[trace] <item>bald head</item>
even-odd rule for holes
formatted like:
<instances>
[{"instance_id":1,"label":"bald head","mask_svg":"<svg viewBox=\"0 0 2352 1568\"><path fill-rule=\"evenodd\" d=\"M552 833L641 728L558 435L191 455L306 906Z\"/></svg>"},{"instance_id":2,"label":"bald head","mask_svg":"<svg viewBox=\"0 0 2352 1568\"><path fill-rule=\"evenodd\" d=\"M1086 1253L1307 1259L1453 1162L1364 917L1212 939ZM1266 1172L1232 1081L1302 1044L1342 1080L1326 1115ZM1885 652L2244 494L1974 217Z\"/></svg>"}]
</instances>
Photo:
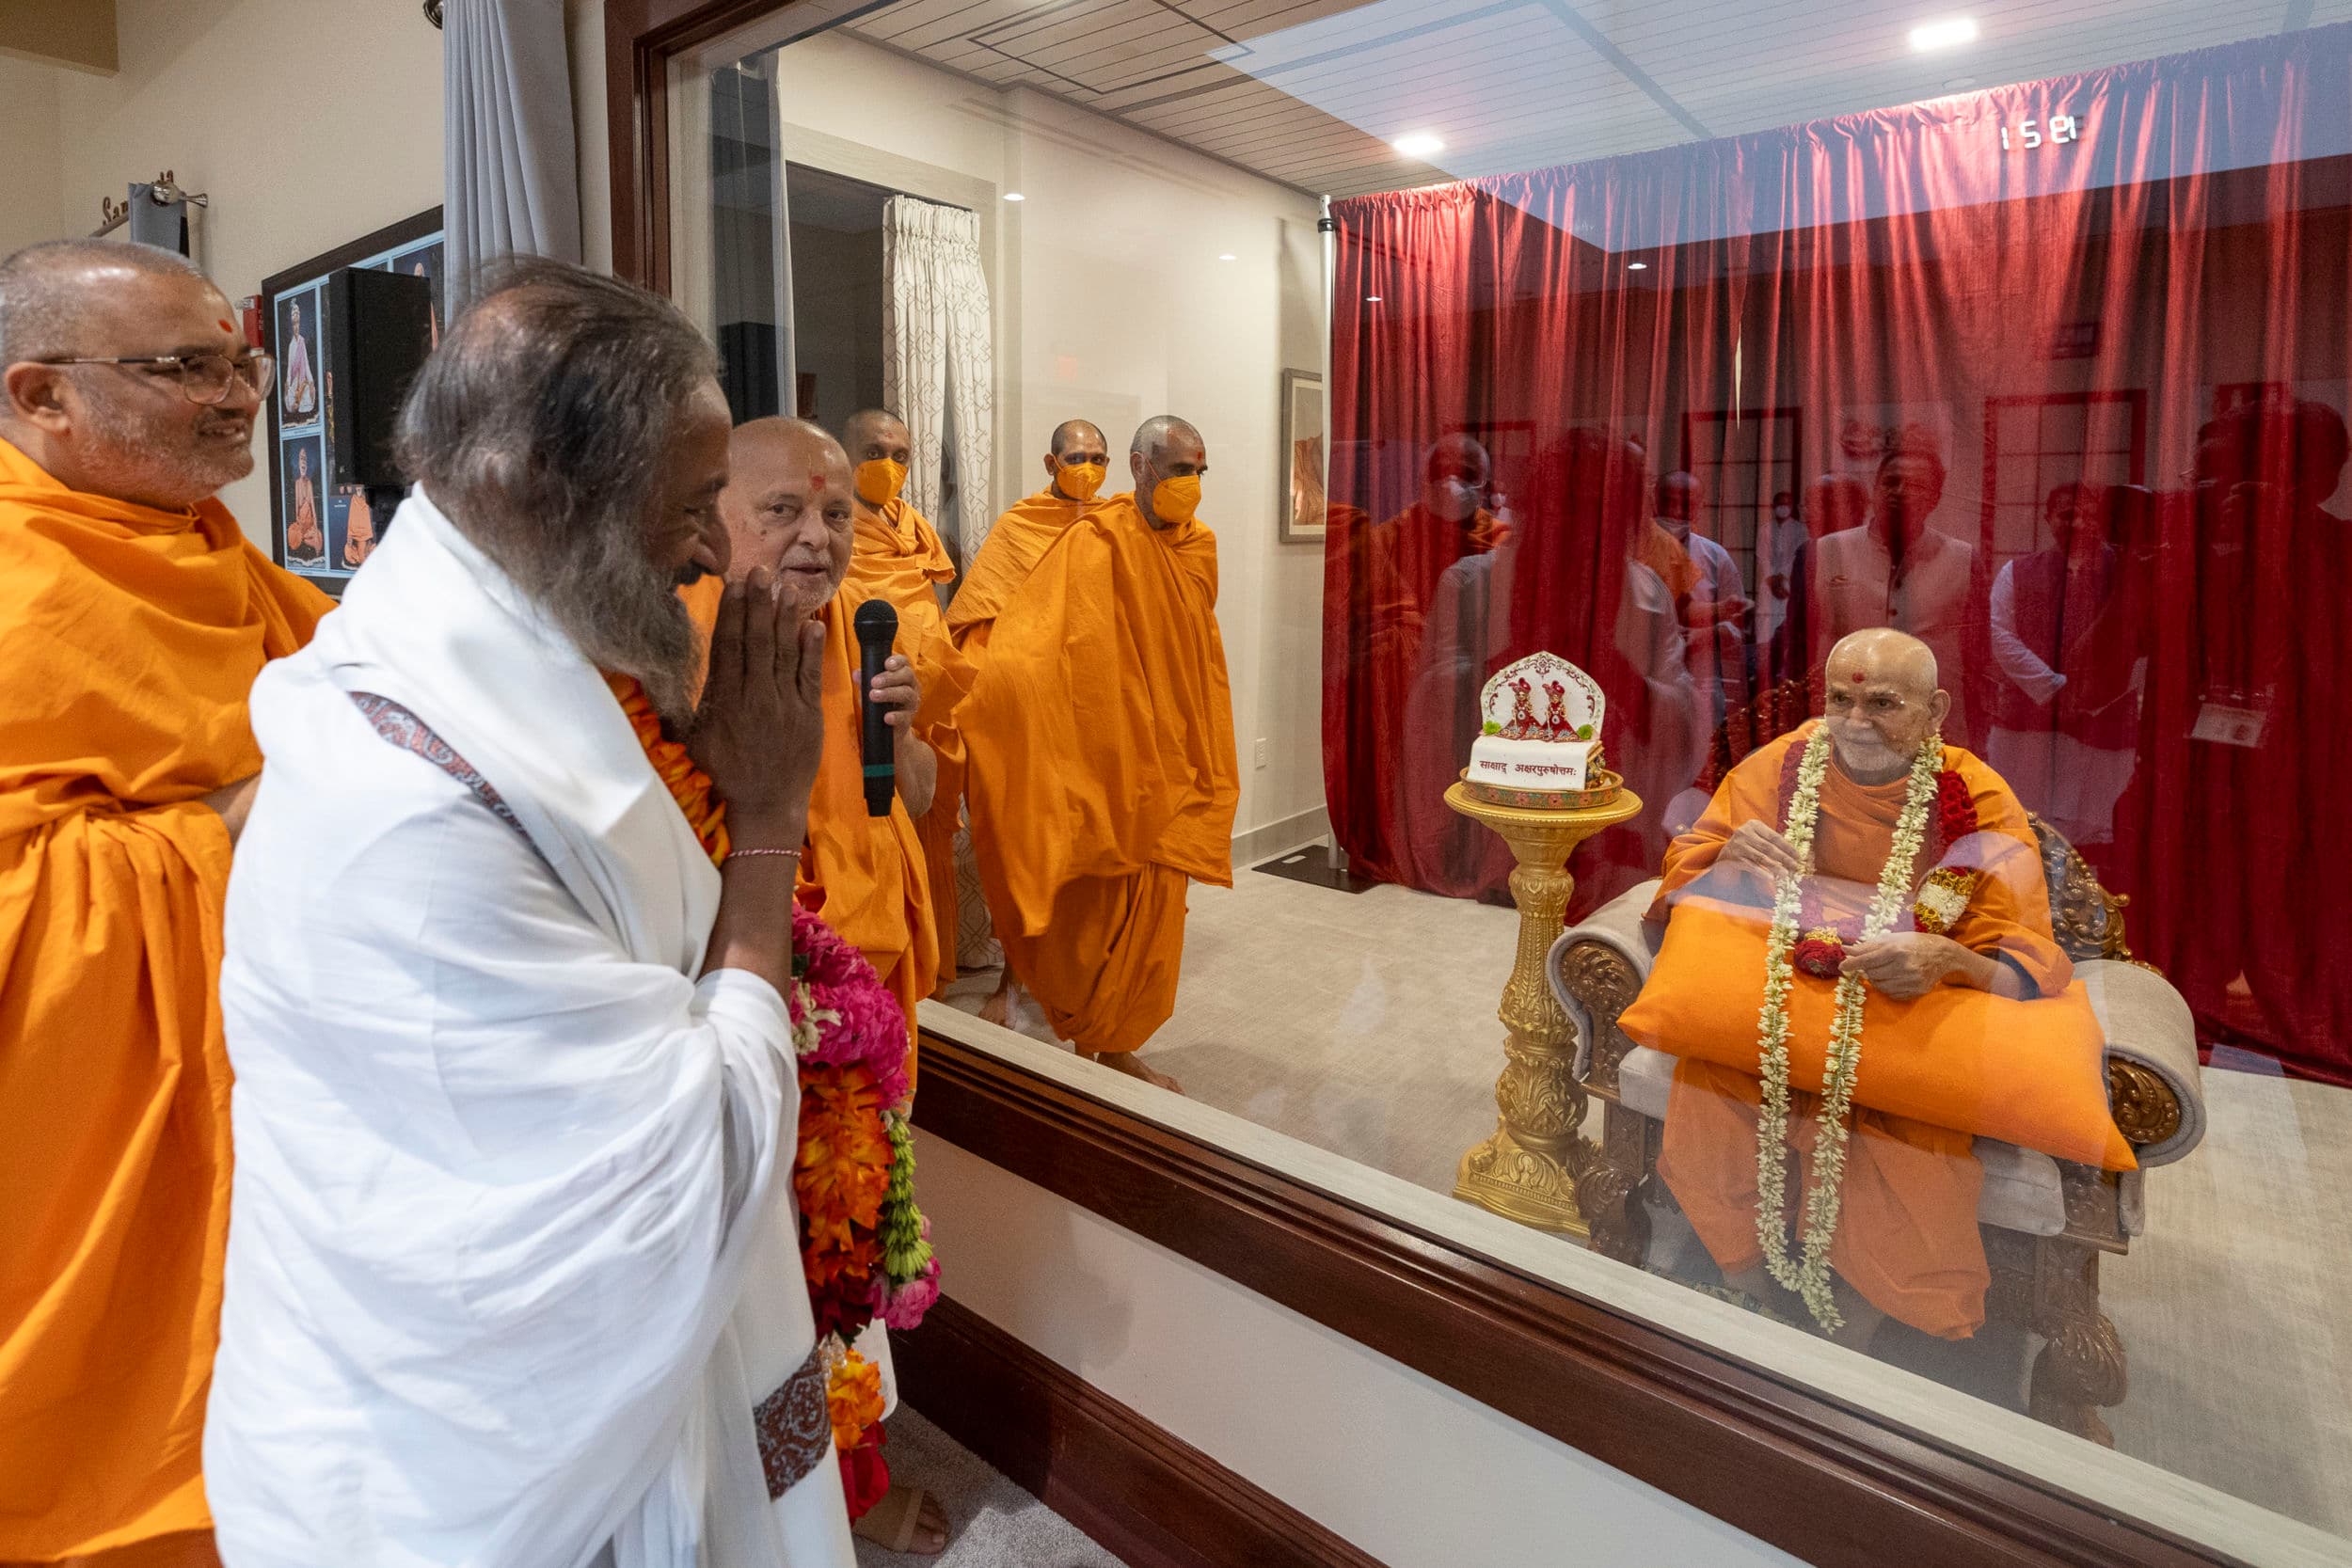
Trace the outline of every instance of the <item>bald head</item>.
<instances>
[{"instance_id":1,"label":"bald head","mask_svg":"<svg viewBox=\"0 0 2352 1568\"><path fill-rule=\"evenodd\" d=\"M1056 427L1049 443L1049 451L1055 458L1079 462L1088 451L1104 454L1092 460L1103 461L1107 457L1107 439L1099 427L1086 420L1070 420Z\"/></svg>"},{"instance_id":2,"label":"bald head","mask_svg":"<svg viewBox=\"0 0 2352 1568\"><path fill-rule=\"evenodd\" d=\"M265 366L255 361L226 297L192 263L175 252L129 243L72 239L33 245L0 261L0 433L69 488L168 511L182 511L252 471L252 422L269 385ZM67 360L148 360L144 363L55 363ZM242 366L243 373L223 374L227 365Z\"/></svg>"},{"instance_id":3,"label":"bald head","mask_svg":"<svg viewBox=\"0 0 2352 1568\"><path fill-rule=\"evenodd\" d=\"M1131 440L1130 455L1141 455L1149 461L1156 462L1166 455L1171 445L1198 448L1203 444L1199 431L1188 421L1171 415L1160 415L1147 420L1139 426Z\"/></svg>"},{"instance_id":4,"label":"bald head","mask_svg":"<svg viewBox=\"0 0 2352 1568\"><path fill-rule=\"evenodd\" d=\"M1939 689L1938 659L1927 643L1906 633L1885 627L1859 630L1841 640L1832 651L1825 673L1825 717L1840 765L1848 774L1865 784L1889 782L1907 771L1919 749L1938 734L1950 707L1949 694Z\"/></svg>"},{"instance_id":5,"label":"bald head","mask_svg":"<svg viewBox=\"0 0 2352 1568\"><path fill-rule=\"evenodd\" d=\"M1049 443L1049 451L1043 459L1051 491L1066 500L1082 502L1090 499L1099 488L1107 469L1109 451L1106 438L1099 427L1084 420L1069 420L1055 428Z\"/></svg>"},{"instance_id":6,"label":"bald head","mask_svg":"<svg viewBox=\"0 0 2352 1568\"><path fill-rule=\"evenodd\" d=\"M1829 667L1835 672L1842 665L1850 682L1855 673L1897 682L1907 694L1924 695L1936 689L1940 676L1938 661L1931 646L1915 636L1891 627L1872 627L1851 633L1833 647Z\"/></svg>"},{"instance_id":7,"label":"bald head","mask_svg":"<svg viewBox=\"0 0 2352 1568\"><path fill-rule=\"evenodd\" d=\"M1130 464L1136 505L1149 525L1157 531L1189 521L1198 501L1200 480L1208 470L1205 446L1200 432L1189 422L1168 414L1145 420L1131 439Z\"/></svg>"},{"instance_id":8,"label":"bald head","mask_svg":"<svg viewBox=\"0 0 2352 1568\"><path fill-rule=\"evenodd\" d=\"M141 279L192 280L206 290L212 287L199 268L178 253L141 244L86 239L45 242L21 250L0 262L0 366L40 357L103 354L116 351L82 346L82 338L115 291Z\"/></svg>"},{"instance_id":9,"label":"bald head","mask_svg":"<svg viewBox=\"0 0 2352 1568\"><path fill-rule=\"evenodd\" d=\"M817 614L836 591L849 563L854 531L850 462L842 446L819 426L798 419L770 417L737 427L731 440L729 483L720 500L730 546L729 578L741 580L757 568L775 573L784 592L804 617Z\"/></svg>"},{"instance_id":10,"label":"bald head","mask_svg":"<svg viewBox=\"0 0 2352 1568\"><path fill-rule=\"evenodd\" d=\"M911 440L907 426L898 416L884 409L869 408L853 413L843 426L843 444L853 464L886 457L905 464Z\"/></svg>"}]
</instances>

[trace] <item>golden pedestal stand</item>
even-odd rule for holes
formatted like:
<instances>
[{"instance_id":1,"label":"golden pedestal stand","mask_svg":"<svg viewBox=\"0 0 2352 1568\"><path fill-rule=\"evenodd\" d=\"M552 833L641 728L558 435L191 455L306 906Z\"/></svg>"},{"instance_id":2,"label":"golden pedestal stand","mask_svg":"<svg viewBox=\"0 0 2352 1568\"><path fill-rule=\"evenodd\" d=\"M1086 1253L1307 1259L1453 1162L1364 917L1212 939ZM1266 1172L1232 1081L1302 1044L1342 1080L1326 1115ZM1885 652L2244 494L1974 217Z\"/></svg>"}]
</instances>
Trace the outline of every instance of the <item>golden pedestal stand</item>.
<instances>
[{"instance_id":1,"label":"golden pedestal stand","mask_svg":"<svg viewBox=\"0 0 2352 1568\"><path fill-rule=\"evenodd\" d=\"M1594 834L1639 816L1643 802L1628 789L1602 805L1575 810L1535 810L1487 803L1457 782L1444 796L1449 807L1502 835L1518 863L1508 881L1521 918L1516 965L1503 992L1499 1017L1508 1031L1505 1066L1496 1085L1499 1126L1492 1137L1465 1153L1458 1169L1454 1195L1524 1225L1585 1237L1588 1228L1576 1201L1577 1183L1597 1151L1578 1134L1588 1101L1574 1073L1576 1033L1549 987L1545 971L1547 956L1560 933L1575 879L1565 867L1573 848Z\"/></svg>"}]
</instances>

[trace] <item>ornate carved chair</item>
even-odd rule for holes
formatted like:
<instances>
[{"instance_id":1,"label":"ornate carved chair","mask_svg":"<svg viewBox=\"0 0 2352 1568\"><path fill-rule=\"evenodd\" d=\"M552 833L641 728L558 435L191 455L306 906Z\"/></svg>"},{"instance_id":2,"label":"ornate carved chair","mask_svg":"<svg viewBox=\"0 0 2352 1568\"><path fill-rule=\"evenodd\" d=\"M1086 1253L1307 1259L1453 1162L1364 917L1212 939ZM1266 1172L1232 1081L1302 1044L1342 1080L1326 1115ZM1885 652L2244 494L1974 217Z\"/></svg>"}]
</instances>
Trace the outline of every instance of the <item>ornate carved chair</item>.
<instances>
[{"instance_id":1,"label":"ornate carved chair","mask_svg":"<svg viewBox=\"0 0 2352 1568\"><path fill-rule=\"evenodd\" d=\"M2145 1227L2144 1185L2149 1171L2185 1157L2201 1138L2206 1121L2192 1020L2185 1002L2159 973L2129 957L2120 898L2106 892L2063 835L2036 819L2058 936L2086 982L2106 1036L2111 1109L2141 1168L2120 1176L1981 1137L1975 1148L1986 1173L1979 1217L1992 1275L1987 1320L2021 1324L2045 1340L2032 1369L2028 1406L2034 1418L2106 1445L2113 1440L2097 1409L2121 1403L2126 1392L2126 1355L2113 1324L2098 1308L2098 1269L2102 1254L2122 1255ZM1579 1181L1578 1199L1597 1251L1639 1267L1645 1264L1650 1240L1648 1212L1675 1058L1629 1042L1617 1024L1649 974L1659 933L1642 921L1659 884L1633 889L1559 938L1549 955L1549 982L1577 1030L1576 1079L1603 1108L1603 1145Z\"/></svg>"}]
</instances>

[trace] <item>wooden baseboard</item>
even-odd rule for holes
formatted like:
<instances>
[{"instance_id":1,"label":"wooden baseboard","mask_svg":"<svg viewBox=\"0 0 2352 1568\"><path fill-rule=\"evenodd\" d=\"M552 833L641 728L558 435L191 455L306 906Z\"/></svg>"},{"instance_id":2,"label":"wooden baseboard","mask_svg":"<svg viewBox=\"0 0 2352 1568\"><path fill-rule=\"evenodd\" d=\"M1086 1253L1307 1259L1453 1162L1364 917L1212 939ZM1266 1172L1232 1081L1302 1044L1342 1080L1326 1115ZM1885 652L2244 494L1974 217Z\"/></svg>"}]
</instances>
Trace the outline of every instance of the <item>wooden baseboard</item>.
<instances>
[{"instance_id":1,"label":"wooden baseboard","mask_svg":"<svg viewBox=\"0 0 2352 1568\"><path fill-rule=\"evenodd\" d=\"M890 1350L904 1402L1134 1568L1382 1568L1377 1560L950 1298L940 1300L914 1332L892 1335Z\"/></svg>"}]
</instances>

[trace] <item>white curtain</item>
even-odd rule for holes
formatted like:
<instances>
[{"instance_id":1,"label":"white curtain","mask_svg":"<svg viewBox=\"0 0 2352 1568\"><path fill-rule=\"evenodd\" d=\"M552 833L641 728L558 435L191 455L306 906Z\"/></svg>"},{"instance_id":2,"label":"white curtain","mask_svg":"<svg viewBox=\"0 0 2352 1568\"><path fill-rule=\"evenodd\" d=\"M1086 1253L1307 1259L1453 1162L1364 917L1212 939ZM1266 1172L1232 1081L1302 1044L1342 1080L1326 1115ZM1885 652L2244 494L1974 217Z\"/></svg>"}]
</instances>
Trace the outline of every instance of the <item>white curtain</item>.
<instances>
[{"instance_id":1,"label":"white curtain","mask_svg":"<svg viewBox=\"0 0 2352 1568\"><path fill-rule=\"evenodd\" d=\"M992 524L993 375L992 307L981 261L978 218L970 212L900 195L884 206L883 401L905 420L912 436L910 499L947 539L958 561L969 563ZM942 516L943 451L951 434L957 483L954 517Z\"/></svg>"},{"instance_id":2,"label":"white curtain","mask_svg":"<svg viewBox=\"0 0 2352 1568\"><path fill-rule=\"evenodd\" d=\"M445 285L453 306L462 304L482 263L510 253L535 254L578 263L582 256L576 148L563 0L448 0L443 25L445 103Z\"/></svg>"}]
</instances>

